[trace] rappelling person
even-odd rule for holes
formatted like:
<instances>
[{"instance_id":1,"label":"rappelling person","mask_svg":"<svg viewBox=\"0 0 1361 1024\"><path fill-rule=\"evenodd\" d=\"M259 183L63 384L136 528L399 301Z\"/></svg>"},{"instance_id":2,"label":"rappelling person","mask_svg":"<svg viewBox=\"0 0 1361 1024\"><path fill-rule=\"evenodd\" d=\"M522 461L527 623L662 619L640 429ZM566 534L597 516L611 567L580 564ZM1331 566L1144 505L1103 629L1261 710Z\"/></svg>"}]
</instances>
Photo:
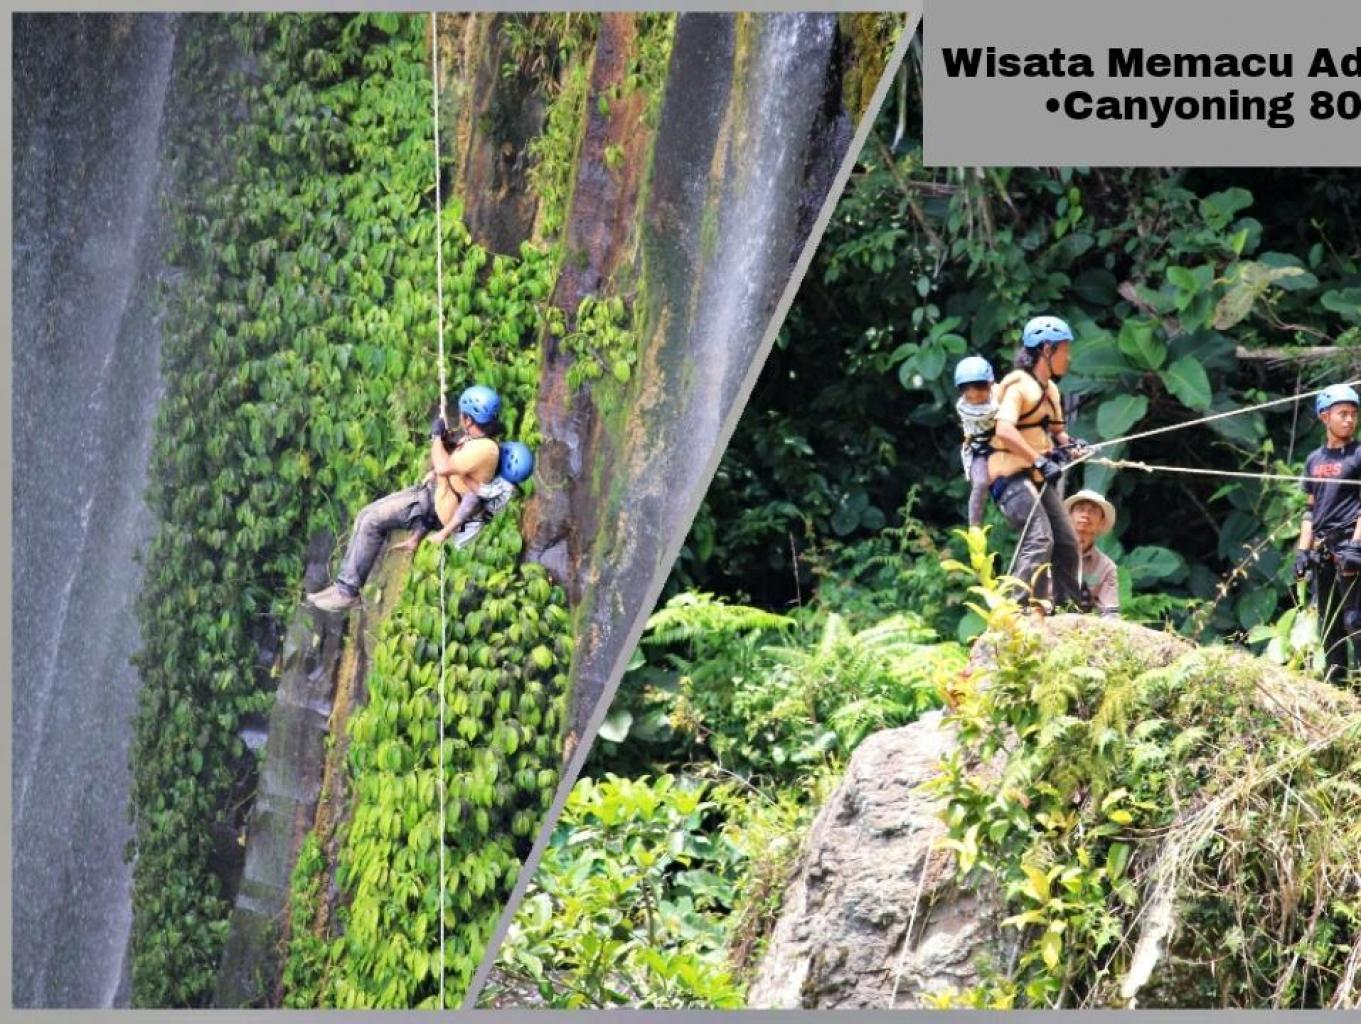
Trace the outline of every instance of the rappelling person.
<instances>
[{"instance_id":1,"label":"rappelling person","mask_svg":"<svg viewBox=\"0 0 1361 1024\"><path fill-rule=\"evenodd\" d=\"M433 543L441 543L452 535L457 548L468 544L494 516L507 507L517 494L517 486L533 474L534 459L531 449L520 441L500 442L498 473L489 483L480 484L471 476L457 474L466 490L451 520L431 538ZM394 550L414 551L430 532L423 523L414 528L408 540L394 546Z\"/></svg>"},{"instance_id":2,"label":"rappelling person","mask_svg":"<svg viewBox=\"0 0 1361 1024\"><path fill-rule=\"evenodd\" d=\"M1079 551L1077 539L1062 500L1062 449L1080 452L1083 442L1070 438L1065 429L1060 392L1057 383L1068 369L1073 334L1067 323L1054 316L1037 316L1026 323L1013 369L998 385L996 422L988 466L991 494L1009 523L1020 532L1012 574L1030 586L1029 606L1045 612L1057 605L1075 604L1079 598Z\"/></svg>"},{"instance_id":3,"label":"rappelling person","mask_svg":"<svg viewBox=\"0 0 1361 1024\"><path fill-rule=\"evenodd\" d=\"M1078 607L1085 612L1094 612L1102 616L1114 616L1119 614L1119 592L1117 566L1111 558L1096 547L1096 540L1109 533L1116 523L1116 509L1104 496L1094 490L1084 489L1069 497L1064 501L1080 548Z\"/></svg>"},{"instance_id":4,"label":"rappelling person","mask_svg":"<svg viewBox=\"0 0 1361 1024\"><path fill-rule=\"evenodd\" d=\"M991 365L984 357L975 355L960 360L954 371L954 381L959 397L956 408L964 435L961 451L964 474L970 485L968 508L968 525L975 528L982 525L989 487L988 458L991 454L997 409L995 375Z\"/></svg>"},{"instance_id":5,"label":"rappelling person","mask_svg":"<svg viewBox=\"0 0 1361 1024\"><path fill-rule=\"evenodd\" d=\"M322 611L346 610L361 603L360 592L390 532L410 529L417 534L402 547L413 549L427 533L435 544L453 537L458 547L470 542L490 515L505 507L514 491L492 486L504 464L514 479L505 480L508 486L524 481L532 471L533 461L528 448L513 441L504 447L496 440L504 431L499 419L501 399L493 388L477 384L465 390L458 399L459 429L450 431L442 416L435 419L431 427L430 457L432 469L421 483L371 502L357 515L335 584L308 596L306 601Z\"/></svg>"},{"instance_id":6,"label":"rappelling person","mask_svg":"<svg viewBox=\"0 0 1361 1024\"><path fill-rule=\"evenodd\" d=\"M1354 650L1361 666L1361 541L1361 488L1355 485L1340 486L1333 481L1361 481L1361 446L1355 439L1360 398L1352 386L1342 384L1325 387L1316 397L1315 408L1326 432L1325 444L1308 455L1305 466L1307 505L1303 518L1295 561L1296 578L1312 577L1314 599L1318 607L1319 629L1325 647L1326 679L1336 682L1347 675L1349 646Z\"/></svg>"}]
</instances>

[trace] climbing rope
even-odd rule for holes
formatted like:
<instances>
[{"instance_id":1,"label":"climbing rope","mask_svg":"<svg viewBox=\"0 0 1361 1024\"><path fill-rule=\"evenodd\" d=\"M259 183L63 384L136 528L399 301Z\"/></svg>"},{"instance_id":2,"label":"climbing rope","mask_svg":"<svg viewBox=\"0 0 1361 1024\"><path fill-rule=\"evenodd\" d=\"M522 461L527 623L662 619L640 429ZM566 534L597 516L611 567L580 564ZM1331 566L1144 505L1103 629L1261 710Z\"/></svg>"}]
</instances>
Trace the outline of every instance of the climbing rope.
<instances>
[{"instance_id":1,"label":"climbing rope","mask_svg":"<svg viewBox=\"0 0 1361 1024\"><path fill-rule=\"evenodd\" d=\"M1168 425L1084 446L1084 453L1062 467L1065 474L1083 463L1102 465L1115 469L1134 469L1143 471L1249 479L1309 482L1314 478L1302 476L1157 465L1130 460L1116 460L1096 457L1095 453L1106 448L1247 413L1293 403L1319 395L1326 387L1305 393L1292 395ZM1022 528L1006 574L1013 575L1021 546L1044 494L1042 486ZM1354 387L1361 384L1361 377L1345 384ZM1338 481L1329 483L1361 484L1358 480Z\"/></svg>"},{"instance_id":2,"label":"climbing rope","mask_svg":"<svg viewBox=\"0 0 1361 1024\"><path fill-rule=\"evenodd\" d=\"M1361 485L1361 480L1351 479L1322 479L1298 475L1225 470L1197 467L1188 467L1153 464L1132 460L1117 460L1093 457L1074 461L1073 466L1083 462L1107 466L1114 469L1129 469L1147 472L1160 472L1178 474L1275 481L1324 483L1330 485Z\"/></svg>"},{"instance_id":3,"label":"climbing rope","mask_svg":"<svg viewBox=\"0 0 1361 1024\"><path fill-rule=\"evenodd\" d=\"M446 810L444 752L446 712L445 659L447 646L446 582L445 575L446 560L445 545L439 545L439 568L440 663L438 676L439 704L439 724L437 793L439 805L439 936L440 964L438 986L438 1008L445 1009L446 885ZM441 197L438 94L437 14L431 11L432 119L433 123L436 230L435 242L436 262L439 405L441 419L447 415L446 404L447 386L444 341L442 249L442 201Z\"/></svg>"},{"instance_id":4,"label":"climbing rope","mask_svg":"<svg viewBox=\"0 0 1361 1024\"><path fill-rule=\"evenodd\" d=\"M439 353L438 357L440 417L447 417L446 401L447 383L444 342L442 244L442 200L441 191L438 98L438 61L436 41L437 14L432 11L431 16L432 89L432 112L434 147L434 167L436 230L435 248L436 252L437 322Z\"/></svg>"},{"instance_id":5,"label":"climbing rope","mask_svg":"<svg viewBox=\"0 0 1361 1024\"><path fill-rule=\"evenodd\" d=\"M1190 420L1180 422L1093 444L1087 445L1088 450L1094 452L1112 446L1212 422L1247 413L1300 401L1320 394L1325 388L1321 388L1314 391L1289 396L1253 405L1225 411ZM1361 379L1344 382L1348 386L1356 386L1361 384Z\"/></svg>"},{"instance_id":6,"label":"climbing rope","mask_svg":"<svg viewBox=\"0 0 1361 1024\"><path fill-rule=\"evenodd\" d=\"M1009 576L1013 575L1016 562L1018 558L1020 549L1024 541L1034 517L1036 511L1041 504L1049 482L1045 481L1041 485L1029 513L1019 534L1017 544L1008 568L1006 575Z\"/></svg>"}]
</instances>

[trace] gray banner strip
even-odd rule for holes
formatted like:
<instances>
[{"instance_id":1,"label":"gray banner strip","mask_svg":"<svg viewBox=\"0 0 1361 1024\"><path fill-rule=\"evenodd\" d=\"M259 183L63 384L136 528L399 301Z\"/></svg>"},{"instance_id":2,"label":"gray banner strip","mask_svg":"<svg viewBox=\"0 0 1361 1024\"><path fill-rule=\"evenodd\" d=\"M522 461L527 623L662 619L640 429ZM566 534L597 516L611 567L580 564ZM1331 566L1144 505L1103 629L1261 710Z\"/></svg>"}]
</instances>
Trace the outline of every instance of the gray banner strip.
<instances>
[{"instance_id":1,"label":"gray banner strip","mask_svg":"<svg viewBox=\"0 0 1361 1024\"><path fill-rule=\"evenodd\" d=\"M1321 0L1296 0L1288 5L1257 0L1218 0L1196 3L1173 0L1095 4L1087 0L937 0L926 5L923 35L925 58L924 158L928 165L1111 166L1341 166L1361 162L1361 6Z\"/></svg>"},{"instance_id":2,"label":"gray banner strip","mask_svg":"<svg viewBox=\"0 0 1361 1024\"><path fill-rule=\"evenodd\" d=\"M533 877L570 792L616 692L627 663L685 539L683 534L670 538L658 564L659 568L621 650L625 652L615 667L578 746L565 769L555 797L491 939L482 963L472 979L463 1009L473 1008L495 961L496 954ZM788 282L772 314L759 347L718 436L718 442L708 456L704 479L711 480L760 372L853 169L916 28L920 13L906 13L905 29L891 54L868 109L862 118ZM682 519L686 524L692 522L704 494L696 493Z\"/></svg>"}]
</instances>

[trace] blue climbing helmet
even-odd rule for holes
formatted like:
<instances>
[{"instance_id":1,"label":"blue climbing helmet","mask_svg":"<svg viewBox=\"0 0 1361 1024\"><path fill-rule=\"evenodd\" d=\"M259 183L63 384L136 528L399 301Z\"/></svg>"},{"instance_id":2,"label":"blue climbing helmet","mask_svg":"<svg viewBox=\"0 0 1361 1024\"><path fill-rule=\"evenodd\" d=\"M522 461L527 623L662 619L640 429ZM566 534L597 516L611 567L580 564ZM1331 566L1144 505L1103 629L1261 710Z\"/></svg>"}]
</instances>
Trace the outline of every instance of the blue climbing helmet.
<instances>
[{"instance_id":1,"label":"blue climbing helmet","mask_svg":"<svg viewBox=\"0 0 1361 1024\"><path fill-rule=\"evenodd\" d=\"M510 483L518 485L529 478L533 472L535 460L531 449L522 442L510 441L500 444L499 475Z\"/></svg>"},{"instance_id":2,"label":"blue climbing helmet","mask_svg":"<svg viewBox=\"0 0 1361 1024\"><path fill-rule=\"evenodd\" d=\"M1321 414L1336 404L1350 403L1361 408L1361 399L1351 386L1344 384L1326 386L1316 397L1316 413Z\"/></svg>"},{"instance_id":3,"label":"blue climbing helmet","mask_svg":"<svg viewBox=\"0 0 1361 1024\"><path fill-rule=\"evenodd\" d=\"M1022 338L1023 346L1029 350L1047 344L1055 344L1073 341L1073 335L1069 325L1062 319L1052 316L1039 316L1028 321L1023 330Z\"/></svg>"},{"instance_id":4,"label":"blue climbing helmet","mask_svg":"<svg viewBox=\"0 0 1361 1024\"><path fill-rule=\"evenodd\" d=\"M493 388L483 385L474 385L463 391L458 400L458 407L461 413L468 415L478 425L487 425L496 419L501 407L500 397Z\"/></svg>"},{"instance_id":5,"label":"blue climbing helmet","mask_svg":"<svg viewBox=\"0 0 1361 1024\"><path fill-rule=\"evenodd\" d=\"M995 374L989 362L983 356L967 356L958 363L954 372L954 381L956 388L969 384L992 383L995 379Z\"/></svg>"}]
</instances>

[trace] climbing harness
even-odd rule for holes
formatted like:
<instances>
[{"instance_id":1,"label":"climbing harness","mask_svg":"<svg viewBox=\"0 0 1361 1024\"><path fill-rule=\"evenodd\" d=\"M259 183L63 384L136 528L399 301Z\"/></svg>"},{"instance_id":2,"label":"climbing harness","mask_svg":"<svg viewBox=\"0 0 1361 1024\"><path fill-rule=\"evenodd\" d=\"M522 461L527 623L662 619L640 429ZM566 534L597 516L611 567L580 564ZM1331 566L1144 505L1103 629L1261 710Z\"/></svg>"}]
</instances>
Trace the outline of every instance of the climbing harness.
<instances>
[{"instance_id":1,"label":"climbing harness","mask_svg":"<svg viewBox=\"0 0 1361 1024\"><path fill-rule=\"evenodd\" d=\"M438 678L439 700L439 727L437 791L439 806L439 953L438 1008L445 1009L446 885L446 806L444 752L446 713L445 657L447 646L446 582L445 575L446 559L445 548L441 544L439 556L439 613L441 626L440 663ZM447 419L446 399L447 384L444 342L442 247L442 199L441 195L438 93L437 13L431 11L432 119L433 123L436 230L435 237L436 261L438 358L440 416Z\"/></svg>"}]
</instances>

